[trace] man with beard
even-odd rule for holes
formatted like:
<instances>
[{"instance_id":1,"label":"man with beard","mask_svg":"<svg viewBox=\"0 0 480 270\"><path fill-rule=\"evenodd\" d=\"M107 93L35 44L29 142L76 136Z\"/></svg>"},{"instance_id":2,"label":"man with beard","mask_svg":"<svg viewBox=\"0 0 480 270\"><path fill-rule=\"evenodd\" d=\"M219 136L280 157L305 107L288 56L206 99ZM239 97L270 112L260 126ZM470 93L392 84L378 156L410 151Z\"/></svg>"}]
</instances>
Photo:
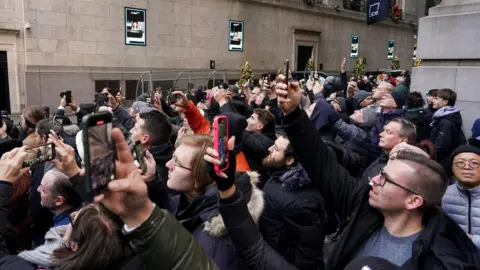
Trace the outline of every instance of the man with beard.
<instances>
[{"instance_id":1,"label":"man with beard","mask_svg":"<svg viewBox=\"0 0 480 270\"><path fill-rule=\"evenodd\" d=\"M289 262L301 269L324 269L323 262L323 241L324 237L323 226L325 220L324 216L324 201L320 193L299 163L296 155L286 135L279 134L274 145L270 147L269 154L263 161L264 166L272 170L272 175L270 179L265 185L263 190L265 194L265 208L260 221L260 230L266 242Z\"/></svg>"}]
</instances>

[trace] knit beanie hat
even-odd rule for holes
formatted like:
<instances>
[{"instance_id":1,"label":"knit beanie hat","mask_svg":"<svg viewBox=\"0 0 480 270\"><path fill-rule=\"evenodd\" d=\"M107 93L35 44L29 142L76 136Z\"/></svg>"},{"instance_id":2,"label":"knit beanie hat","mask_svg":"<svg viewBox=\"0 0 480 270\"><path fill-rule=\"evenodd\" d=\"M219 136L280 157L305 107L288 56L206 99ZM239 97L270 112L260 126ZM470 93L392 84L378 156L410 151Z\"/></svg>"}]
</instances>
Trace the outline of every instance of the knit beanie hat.
<instances>
[{"instance_id":1,"label":"knit beanie hat","mask_svg":"<svg viewBox=\"0 0 480 270\"><path fill-rule=\"evenodd\" d=\"M475 139L480 140L480 118L476 119L473 125L471 130L472 134L472 137L477 138Z\"/></svg>"},{"instance_id":2,"label":"knit beanie hat","mask_svg":"<svg viewBox=\"0 0 480 270\"><path fill-rule=\"evenodd\" d=\"M452 163L455 156L462 153L473 153L479 155L480 155L480 149L476 147L469 145L465 144L460 146L453 151L450 157L450 164Z\"/></svg>"},{"instance_id":3,"label":"knit beanie hat","mask_svg":"<svg viewBox=\"0 0 480 270\"><path fill-rule=\"evenodd\" d=\"M140 101L135 101L132 105L132 109L135 114L141 113L140 112L140 110L145 107L149 107L150 105L148 103Z\"/></svg>"},{"instance_id":4,"label":"knit beanie hat","mask_svg":"<svg viewBox=\"0 0 480 270\"><path fill-rule=\"evenodd\" d=\"M326 77L326 78L324 83L333 84L335 81L335 77L333 76L330 76Z\"/></svg>"},{"instance_id":5,"label":"knit beanie hat","mask_svg":"<svg viewBox=\"0 0 480 270\"><path fill-rule=\"evenodd\" d=\"M347 109L346 105L346 101L345 98L341 97L336 97L335 100L340 106L341 110L345 112Z\"/></svg>"},{"instance_id":6,"label":"knit beanie hat","mask_svg":"<svg viewBox=\"0 0 480 270\"><path fill-rule=\"evenodd\" d=\"M372 257L368 256L370 257L361 257L353 260L346 266L345 270L384 270L389 269L387 270L401 269L401 268L385 259L376 257Z\"/></svg>"},{"instance_id":7,"label":"knit beanie hat","mask_svg":"<svg viewBox=\"0 0 480 270\"><path fill-rule=\"evenodd\" d=\"M406 100L406 95L404 93L398 92L393 92L391 94L393 98L394 99L398 109L402 109L405 104Z\"/></svg>"},{"instance_id":8,"label":"knit beanie hat","mask_svg":"<svg viewBox=\"0 0 480 270\"><path fill-rule=\"evenodd\" d=\"M138 113L147 113L153 111L154 111L156 110L152 107L148 106L146 107L142 107Z\"/></svg>"},{"instance_id":9,"label":"knit beanie hat","mask_svg":"<svg viewBox=\"0 0 480 270\"><path fill-rule=\"evenodd\" d=\"M368 92L363 90L360 90L356 92L353 97L358 103L360 103L364 100L369 96L372 94Z\"/></svg>"},{"instance_id":10,"label":"knit beanie hat","mask_svg":"<svg viewBox=\"0 0 480 270\"><path fill-rule=\"evenodd\" d=\"M374 108L370 107L366 107L361 109L362 110L363 120L365 124L374 122L377 118L377 112Z\"/></svg>"}]
</instances>

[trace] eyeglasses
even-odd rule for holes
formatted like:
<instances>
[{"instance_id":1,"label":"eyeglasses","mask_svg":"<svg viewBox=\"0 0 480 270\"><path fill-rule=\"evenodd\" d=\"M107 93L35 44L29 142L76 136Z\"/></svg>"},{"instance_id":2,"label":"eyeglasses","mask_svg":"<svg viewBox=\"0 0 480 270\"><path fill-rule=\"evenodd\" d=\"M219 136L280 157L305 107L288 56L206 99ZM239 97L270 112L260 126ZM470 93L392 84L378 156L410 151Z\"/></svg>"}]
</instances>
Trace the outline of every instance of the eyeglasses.
<instances>
[{"instance_id":1,"label":"eyeglasses","mask_svg":"<svg viewBox=\"0 0 480 270\"><path fill-rule=\"evenodd\" d=\"M468 164L470 168L476 169L479 168L480 164L477 160L470 160L468 161L460 161L452 163L458 168L463 169L468 165L466 164Z\"/></svg>"},{"instance_id":2,"label":"eyeglasses","mask_svg":"<svg viewBox=\"0 0 480 270\"><path fill-rule=\"evenodd\" d=\"M380 174L380 186L383 187L384 187L387 182L388 182L401 188L411 193L419 196L423 198L423 196L422 196L416 192L401 185L395 182L390 179L389 180L386 174L385 175L384 169L381 169ZM424 202L425 204L425 199Z\"/></svg>"},{"instance_id":3,"label":"eyeglasses","mask_svg":"<svg viewBox=\"0 0 480 270\"><path fill-rule=\"evenodd\" d=\"M177 159L174 155L173 157L173 169L175 169L175 167L183 168L183 169L191 171L192 169L178 164L177 161Z\"/></svg>"}]
</instances>

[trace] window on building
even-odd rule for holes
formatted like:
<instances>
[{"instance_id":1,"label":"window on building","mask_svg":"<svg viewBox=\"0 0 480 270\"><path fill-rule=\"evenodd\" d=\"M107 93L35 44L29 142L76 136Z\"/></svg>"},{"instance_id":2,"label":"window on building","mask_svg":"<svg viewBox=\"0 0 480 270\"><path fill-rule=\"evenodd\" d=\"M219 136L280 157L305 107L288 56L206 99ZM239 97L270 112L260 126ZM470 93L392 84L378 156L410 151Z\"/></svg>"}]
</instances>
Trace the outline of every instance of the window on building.
<instances>
[{"instance_id":1,"label":"window on building","mask_svg":"<svg viewBox=\"0 0 480 270\"><path fill-rule=\"evenodd\" d=\"M115 96L119 91L120 89L120 81L118 80L96 80L95 83L95 92L98 93L102 91L105 87L107 87L111 88L111 94Z\"/></svg>"}]
</instances>

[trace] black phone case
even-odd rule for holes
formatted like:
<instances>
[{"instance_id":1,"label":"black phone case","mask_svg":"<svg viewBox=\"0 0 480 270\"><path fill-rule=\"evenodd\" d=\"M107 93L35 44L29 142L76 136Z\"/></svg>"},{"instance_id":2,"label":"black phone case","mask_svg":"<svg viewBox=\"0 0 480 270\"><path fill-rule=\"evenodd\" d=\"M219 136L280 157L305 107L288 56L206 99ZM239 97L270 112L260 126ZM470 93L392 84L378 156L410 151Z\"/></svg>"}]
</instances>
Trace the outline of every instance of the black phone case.
<instances>
[{"instance_id":1,"label":"black phone case","mask_svg":"<svg viewBox=\"0 0 480 270\"><path fill-rule=\"evenodd\" d=\"M88 131L89 127L96 126L96 122L104 120L104 124L112 123L113 118L111 112L102 112L90 115L87 115L82 118L82 133L85 157L84 161L85 165L85 179L84 177L86 193L90 196L91 200L95 196L100 194L106 191L108 187L108 183L112 180L108 179L105 184L95 189L92 187L91 174L90 148L89 146ZM115 160L117 155L116 151L115 144L112 137L112 149ZM116 168L114 160L113 165L113 174L116 175Z\"/></svg>"}]
</instances>

